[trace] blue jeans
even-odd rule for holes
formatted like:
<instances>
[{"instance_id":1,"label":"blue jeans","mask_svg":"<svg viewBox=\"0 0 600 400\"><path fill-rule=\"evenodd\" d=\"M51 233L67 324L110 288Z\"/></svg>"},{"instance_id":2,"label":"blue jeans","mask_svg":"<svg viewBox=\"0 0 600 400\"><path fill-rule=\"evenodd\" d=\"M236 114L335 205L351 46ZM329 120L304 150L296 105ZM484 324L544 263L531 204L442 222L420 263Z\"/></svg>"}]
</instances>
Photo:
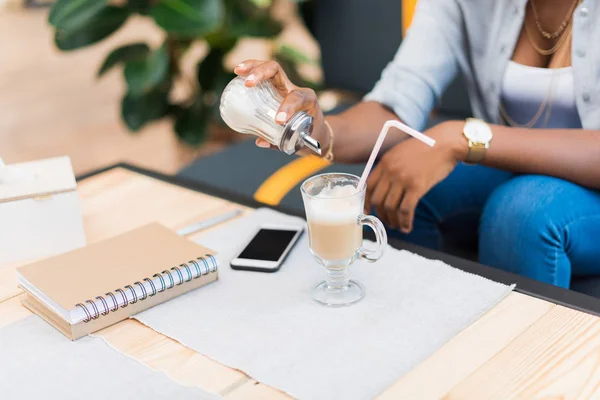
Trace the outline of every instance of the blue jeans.
<instances>
[{"instance_id":1,"label":"blue jeans","mask_svg":"<svg viewBox=\"0 0 600 400\"><path fill-rule=\"evenodd\" d=\"M389 233L401 239L430 248L441 249L444 243L441 227L449 218L458 221L461 230L469 229L468 220L479 220L479 259L481 263L555 285L568 288L572 275L579 276L600 275L600 193L554 177L534 175L518 175L481 166L467 166L460 163L448 177L433 188L423 197L416 210L413 230L408 236L396 231ZM477 224L469 228L476 236Z\"/></svg>"}]
</instances>

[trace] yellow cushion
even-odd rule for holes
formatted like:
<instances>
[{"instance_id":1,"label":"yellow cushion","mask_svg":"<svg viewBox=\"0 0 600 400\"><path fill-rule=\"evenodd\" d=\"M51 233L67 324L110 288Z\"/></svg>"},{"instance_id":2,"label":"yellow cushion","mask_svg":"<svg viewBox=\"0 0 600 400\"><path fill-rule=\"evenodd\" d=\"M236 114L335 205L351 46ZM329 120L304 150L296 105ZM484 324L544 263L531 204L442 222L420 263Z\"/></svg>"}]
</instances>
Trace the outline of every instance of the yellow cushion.
<instances>
[{"instance_id":1,"label":"yellow cushion","mask_svg":"<svg viewBox=\"0 0 600 400\"><path fill-rule=\"evenodd\" d=\"M412 21L416 5L418 0L402 0L402 27L403 35L404 37Z\"/></svg>"},{"instance_id":2,"label":"yellow cushion","mask_svg":"<svg viewBox=\"0 0 600 400\"><path fill-rule=\"evenodd\" d=\"M329 165L329 162L319 157L311 155L298 158L282 167L265 180L257 190L254 195L254 199L269 205L278 205L285 196L298 184L310 176Z\"/></svg>"}]
</instances>

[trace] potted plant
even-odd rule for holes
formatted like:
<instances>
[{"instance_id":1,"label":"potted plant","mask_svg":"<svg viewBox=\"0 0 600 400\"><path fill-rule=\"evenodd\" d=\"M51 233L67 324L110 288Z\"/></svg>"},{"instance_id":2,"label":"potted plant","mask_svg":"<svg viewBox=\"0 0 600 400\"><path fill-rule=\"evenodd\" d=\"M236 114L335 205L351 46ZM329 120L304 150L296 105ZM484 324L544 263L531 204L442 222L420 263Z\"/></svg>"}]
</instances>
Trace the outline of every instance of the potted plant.
<instances>
[{"instance_id":1,"label":"potted plant","mask_svg":"<svg viewBox=\"0 0 600 400\"><path fill-rule=\"evenodd\" d=\"M121 116L129 130L135 132L150 122L165 118L172 118L175 133L184 141L191 144L201 144L210 127L221 121L218 110L218 103L222 90L233 77L233 73L226 70L223 64L224 57L233 49L241 37L259 37L273 40L281 32L281 24L271 17L272 0L125 0L116 4L107 0L57 0L52 6L49 15L49 22L54 28L54 42L60 51L71 51L95 44L119 30L132 15L139 15L153 19L157 26L165 31L165 40L160 46L153 48L143 42L125 44L109 53L96 74L100 77L113 68L122 66L127 89L121 101ZM195 77L187 77L192 86L186 99L174 101L172 93L175 82L182 77L180 65L182 59L193 43L200 40L204 41L208 47L206 55L196 66ZM304 55L287 46L274 47L273 57L279 60L288 72L299 79L296 69L297 64L308 60Z\"/></svg>"}]
</instances>

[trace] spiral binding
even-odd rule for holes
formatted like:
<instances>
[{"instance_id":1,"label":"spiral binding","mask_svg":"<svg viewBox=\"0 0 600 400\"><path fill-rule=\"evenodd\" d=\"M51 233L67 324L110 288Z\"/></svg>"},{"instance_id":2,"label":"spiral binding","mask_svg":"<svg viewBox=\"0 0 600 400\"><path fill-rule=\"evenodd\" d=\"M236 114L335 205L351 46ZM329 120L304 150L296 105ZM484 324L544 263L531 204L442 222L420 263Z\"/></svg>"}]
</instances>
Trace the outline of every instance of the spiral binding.
<instances>
[{"instance_id":1,"label":"spiral binding","mask_svg":"<svg viewBox=\"0 0 600 400\"><path fill-rule=\"evenodd\" d=\"M212 255L206 253L205 257L200 257L156 274L152 275L152 278L158 278L160 282L160 288L157 287L151 278L143 278L142 280L107 293L103 296L96 296L95 299L100 301L103 307L101 311L95 301L91 300L87 300L82 303L78 303L74 306L81 308L85 313L87 317L82 321L85 323L95 320L101 316L105 316L119 309L117 294L123 298L123 304L119 307L124 308L131 304L137 303L164 291L201 277L217 271L218 267L216 258ZM138 297L134 287L139 286L143 296ZM148 282L152 291L150 294L142 282ZM128 300L125 290L131 292L132 299ZM178 283L175 283L174 272L178 278ZM113 306L108 306L110 301ZM87 303L91 306L89 309ZM106 298L110 298L108 302Z\"/></svg>"}]
</instances>

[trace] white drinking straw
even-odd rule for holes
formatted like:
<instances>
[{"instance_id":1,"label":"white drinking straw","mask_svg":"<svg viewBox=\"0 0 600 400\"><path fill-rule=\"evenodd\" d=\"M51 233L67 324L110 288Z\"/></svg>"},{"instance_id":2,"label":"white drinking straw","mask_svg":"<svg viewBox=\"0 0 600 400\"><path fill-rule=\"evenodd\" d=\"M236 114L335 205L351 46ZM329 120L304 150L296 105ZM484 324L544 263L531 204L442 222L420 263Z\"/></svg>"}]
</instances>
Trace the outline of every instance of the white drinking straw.
<instances>
[{"instance_id":1,"label":"white drinking straw","mask_svg":"<svg viewBox=\"0 0 600 400\"><path fill-rule=\"evenodd\" d=\"M359 192L360 192L366 183L366 181L385 138L390 128L395 127L432 147L434 146L435 140L424 134L413 129L397 120L388 120L383 126L382 130L381 130L362 175L357 188Z\"/></svg>"}]
</instances>

